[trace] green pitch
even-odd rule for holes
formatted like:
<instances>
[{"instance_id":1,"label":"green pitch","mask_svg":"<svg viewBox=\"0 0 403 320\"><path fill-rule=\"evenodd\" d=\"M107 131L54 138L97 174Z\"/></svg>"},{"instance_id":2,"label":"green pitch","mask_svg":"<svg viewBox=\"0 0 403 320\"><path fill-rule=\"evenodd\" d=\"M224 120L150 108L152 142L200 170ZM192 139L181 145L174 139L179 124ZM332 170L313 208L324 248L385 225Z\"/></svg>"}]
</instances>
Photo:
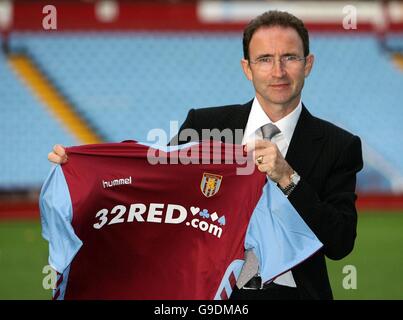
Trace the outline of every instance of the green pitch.
<instances>
[{"instance_id":1,"label":"green pitch","mask_svg":"<svg viewBox=\"0 0 403 320\"><path fill-rule=\"evenodd\" d=\"M373 212L359 215L358 235L353 253L343 260L337 261L327 260L330 277L335 298L340 299L403 299L403 212L397 213L389 213ZM47 263L47 243L42 239L40 225L38 221L11 222L0 221L0 299L50 299L51 294L50 290L45 290L42 285L43 280L46 275L41 272Z\"/></svg>"},{"instance_id":2,"label":"green pitch","mask_svg":"<svg viewBox=\"0 0 403 320\"><path fill-rule=\"evenodd\" d=\"M42 273L43 267L48 264L47 259L48 252L47 243L41 236L41 227L39 221L12 221L8 222L0 221L0 299L50 299L51 295L51 290L44 290L42 286L42 278L47 275Z\"/></svg>"},{"instance_id":3,"label":"green pitch","mask_svg":"<svg viewBox=\"0 0 403 320\"><path fill-rule=\"evenodd\" d=\"M327 263L333 291L336 299L403 299L403 212L395 213L370 212L370 213L359 214L357 238L354 250L350 255L339 261L335 261L327 260ZM349 278L344 278L350 274L348 265L355 266L357 278L356 285L357 289L345 289L343 286L343 278L348 286ZM343 273L343 268L347 268L346 273Z\"/></svg>"}]
</instances>

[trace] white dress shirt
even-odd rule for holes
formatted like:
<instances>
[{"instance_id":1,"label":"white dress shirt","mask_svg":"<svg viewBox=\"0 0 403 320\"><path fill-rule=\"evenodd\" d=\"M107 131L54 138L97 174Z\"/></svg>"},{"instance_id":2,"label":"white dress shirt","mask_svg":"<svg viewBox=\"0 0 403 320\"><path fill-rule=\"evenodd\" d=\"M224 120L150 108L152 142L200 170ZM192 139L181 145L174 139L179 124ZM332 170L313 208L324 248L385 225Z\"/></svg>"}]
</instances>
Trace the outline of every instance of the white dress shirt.
<instances>
[{"instance_id":1,"label":"white dress shirt","mask_svg":"<svg viewBox=\"0 0 403 320\"><path fill-rule=\"evenodd\" d=\"M276 125L281 132L273 137L271 141L276 144L284 158L285 157L293 134L298 120L302 110L302 105L301 100L295 110L283 118L276 122L272 122L271 120L264 111L256 97L253 102L245 130L245 132L242 143L245 144L256 139L262 139L262 133L260 129L264 124L272 123ZM291 270L274 279L274 283L281 285L292 287L296 287L296 285Z\"/></svg>"}]
</instances>

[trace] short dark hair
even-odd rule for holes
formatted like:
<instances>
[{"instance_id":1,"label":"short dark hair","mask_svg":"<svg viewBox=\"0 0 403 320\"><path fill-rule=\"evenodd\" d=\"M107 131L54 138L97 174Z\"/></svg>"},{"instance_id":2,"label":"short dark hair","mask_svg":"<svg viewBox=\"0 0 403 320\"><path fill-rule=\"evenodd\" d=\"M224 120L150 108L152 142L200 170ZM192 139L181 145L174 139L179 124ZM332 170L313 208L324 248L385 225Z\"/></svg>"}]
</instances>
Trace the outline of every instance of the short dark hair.
<instances>
[{"instance_id":1,"label":"short dark hair","mask_svg":"<svg viewBox=\"0 0 403 320\"><path fill-rule=\"evenodd\" d=\"M309 52L309 36L308 31L301 20L295 16L287 12L274 10L272 11L268 11L258 16L249 22L247 26L245 27L243 35L243 47L244 59L249 60L249 45L253 35L259 28L264 27L278 26L285 27L290 27L296 30L301 39L303 44L304 56L308 56Z\"/></svg>"}]
</instances>

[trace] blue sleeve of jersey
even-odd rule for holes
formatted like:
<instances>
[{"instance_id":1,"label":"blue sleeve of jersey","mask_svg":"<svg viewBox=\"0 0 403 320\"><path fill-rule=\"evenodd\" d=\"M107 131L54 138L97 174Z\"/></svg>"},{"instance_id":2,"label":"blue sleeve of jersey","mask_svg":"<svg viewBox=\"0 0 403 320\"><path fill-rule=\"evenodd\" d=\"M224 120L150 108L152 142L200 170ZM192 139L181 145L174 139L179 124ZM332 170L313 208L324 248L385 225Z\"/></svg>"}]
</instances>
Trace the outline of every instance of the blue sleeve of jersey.
<instances>
[{"instance_id":1,"label":"blue sleeve of jersey","mask_svg":"<svg viewBox=\"0 0 403 320\"><path fill-rule=\"evenodd\" d=\"M253 249L259 261L260 273L263 281L266 282L273 279L297 265L305 260L320 249L323 245L318 239L274 182L269 180L263 189L263 193L253 213L249 224L245 241L245 249Z\"/></svg>"},{"instance_id":2,"label":"blue sleeve of jersey","mask_svg":"<svg viewBox=\"0 0 403 320\"><path fill-rule=\"evenodd\" d=\"M42 233L43 238L49 242L49 265L61 274L67 268L82 245L82 241L75 234L71 223L73 215L72 209L72 205L67 183L60 165L53 167L42 187L39 200L41 217Z\"/></svg>"}]
</instances>

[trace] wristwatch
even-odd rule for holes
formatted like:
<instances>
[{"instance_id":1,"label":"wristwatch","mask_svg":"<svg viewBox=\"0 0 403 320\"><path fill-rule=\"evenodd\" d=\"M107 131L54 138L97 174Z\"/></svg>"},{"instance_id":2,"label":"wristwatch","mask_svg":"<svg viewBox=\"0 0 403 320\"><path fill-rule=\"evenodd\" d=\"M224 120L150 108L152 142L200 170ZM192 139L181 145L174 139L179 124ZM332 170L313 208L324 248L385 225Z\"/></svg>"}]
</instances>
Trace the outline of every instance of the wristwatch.
<instances>
[{"instance_id":1,"label":"wristwatch","mask_svg":"<svg viewBox=\"0 0 403 320\"><path fill-rule=\"evenodd\" d=\"M287 197L290 195L297 185L301 178L300 177L296 171L295 171L291 174L290 178L291 182L287 186L283 188L279 185L278 185L280 189Z\"/></svg>"}]
</instances>

